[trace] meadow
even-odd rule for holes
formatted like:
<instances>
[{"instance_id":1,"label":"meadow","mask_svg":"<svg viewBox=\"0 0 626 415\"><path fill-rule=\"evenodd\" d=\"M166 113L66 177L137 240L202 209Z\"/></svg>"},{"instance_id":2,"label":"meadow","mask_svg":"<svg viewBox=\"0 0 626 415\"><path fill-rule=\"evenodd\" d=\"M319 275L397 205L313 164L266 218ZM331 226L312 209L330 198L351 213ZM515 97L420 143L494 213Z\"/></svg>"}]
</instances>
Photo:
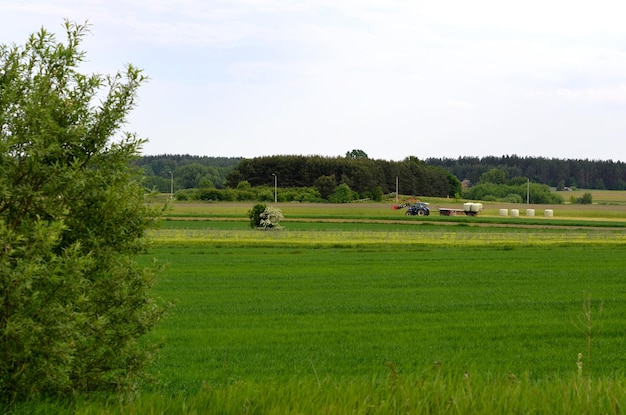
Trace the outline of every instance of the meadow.
<instances>
[{"instance_id":1,"label":"meadow","mask_svg":"<svg viewBox=\"0 0 626 415\"><path fill-rule=\"evenodd\" d=\"M499 218L495 205L476 218L408 218L384 204L320 205L278 204L285 214L284 230L265 232L250 229L245 216L251 204L235 204L174 204L159 229L153 235L154 247L139 260L158 259L165 267L154 294L175 305L151 337L164 341L159 360L152 370L160 381L145 384L131 397L80 398L69 407L53 403L17 407L14 413L182 413L335 414L356 413L622 413L626 400L626 378L624 371L626 292L623 267L626 259L625 211L615 205L610 214L585 216L586 209L562 207L556 218Z\"/></svg>"}]
</instances>

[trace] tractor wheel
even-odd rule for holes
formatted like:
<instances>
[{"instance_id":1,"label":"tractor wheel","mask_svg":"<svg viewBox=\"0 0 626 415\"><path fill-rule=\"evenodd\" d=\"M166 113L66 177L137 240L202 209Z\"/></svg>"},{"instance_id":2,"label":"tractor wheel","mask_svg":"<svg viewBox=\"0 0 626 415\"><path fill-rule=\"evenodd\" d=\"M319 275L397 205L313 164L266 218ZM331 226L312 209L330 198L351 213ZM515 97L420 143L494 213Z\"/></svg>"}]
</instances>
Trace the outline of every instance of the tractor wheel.
<instances>
[{"instance_id":1,"label":"tractor wheel","mask_svg":"<svg viewBox=\"0 0 626 415\"><path fill-rule=\"evenodd\" d=\"M423 216L425 215L425 211L421 209L417 211L417 215L419 216Z\"/></svg>"},{"instance_id":2,"label":"tractor wheel","mask_svg":"<svg viewBox=\"0 0 626 415\"><path fill-rule=\"evenodd\" d=\"M413 214L412 212L407 210L405 213L406 216L412 216Z\"/></svg>"}]
</instances>

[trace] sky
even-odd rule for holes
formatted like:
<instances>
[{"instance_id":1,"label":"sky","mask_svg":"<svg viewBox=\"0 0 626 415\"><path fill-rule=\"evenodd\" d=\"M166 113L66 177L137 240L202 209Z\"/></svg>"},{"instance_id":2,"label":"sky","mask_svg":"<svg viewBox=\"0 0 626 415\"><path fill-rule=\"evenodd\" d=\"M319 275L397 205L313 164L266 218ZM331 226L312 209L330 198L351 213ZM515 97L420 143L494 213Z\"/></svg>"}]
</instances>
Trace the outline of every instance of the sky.
<instances>
[{"instance_id":1,"label":"sky","mask_svg":"<svg viewBox=\"0 0 626 415\"><path fill-rule=\"evenodd\" d=\"M372 159L401 160L411 155L421 159L514 155L529 157L626 161L626 4L616 0L528 0L515 2L499 0L177 0L0 0L0 44L24 44L29 35L43 27L64 41L63 19L92 25L82 45L88 56L83 71L113 74L130 63L144 70L151 80L140 88L138 102L124 129L149 140L142 150L145 155L180 154L220 157L253 157L273 155L305 155L342 156L354 149L363 150Z\"/></svg>"}]
</instances>

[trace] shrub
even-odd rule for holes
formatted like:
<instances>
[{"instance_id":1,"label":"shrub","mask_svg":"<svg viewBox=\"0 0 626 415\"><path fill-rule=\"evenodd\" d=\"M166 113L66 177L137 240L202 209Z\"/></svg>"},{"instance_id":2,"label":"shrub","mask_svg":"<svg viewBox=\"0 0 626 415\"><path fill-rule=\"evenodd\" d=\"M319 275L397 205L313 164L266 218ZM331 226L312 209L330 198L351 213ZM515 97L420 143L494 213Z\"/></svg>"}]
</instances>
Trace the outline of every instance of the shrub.
<instances>
[{"instance_id":1,"label":"shrub","mask_svg":"<svg viewBox=\"0 0 626 415\"><path fill-rule=\"evenodd\" d=\"M585 193L584 193L582 197L578 198L577 198L573 201L578 204L592 204L592 194L587 192Z\"/></svg>"},{"instance_id":2,"label":"shrub","mask_svg":"<svg viewBox=\"0 0 626 415\"><path fill-rule=\"evenodd\" d=\"M346 203L350 202L354 200L354 193L347 184L343 183L336 187L334 191L329 197L329 201L333 203Z\"/></svg>"},{"instance_id":3,"label":"shrub","mask_svg":"<svg viewBox=\"0 0 626 415\"><path fill-rule=\"evenodd\" d=\"M144 141L129 133L115 137L134 105L137 89L145 79L140 70L131 66L114 76L84 75L76 71L85 56L79 47L87 27L66 22L67 44L59 43L44 29L32 36L24 46L0 46L0 259L0 399L15 401L42 395L70 395L78 391L113 390L132 387L153 358L155 346L140 339L160 320L163 310L148 293L155 277L156 267L141 268L134 259L148 247L144 232L152 227L159 212L145 204L140 171L130 167Z\"/></svg>"},{"instance_id":4,"label":"shrub","mask_svg":"<svg viewBox=\"0 0 626 415\"><path fill-rule=\"evenodd\" d=\"M199 200L208 201L215 201L222 200L222 198L221 191L215 188L205 188L197 191Z\"/></svg>"},{"instance_id":5,"label":"shrub","mask_svg":"<svg viewBox=\"0 0 626 415\"><path fill-rule=\"evenodd\" d=\"M282 229L282 226L278 223L284 218L280 209L275 208L270 206L265 209L260 215L260 221L259 228L265 230L273 229L276 230Z\"/></svg>"},{"instance_id":6,"label":"shrub","mask_svg":"<svg viewBox=\"0 0 626 415\"><path fill-rule=\"evenodd\" d=\"M265 210L267 206L264 204L257 204L252 207L252 209L248 211L248 215L250 220L250 226L255 229L260 227L262 218L261 216L262 214Z\"/></svg>"},{"instance_id":7,"label":"shrub","mask_svg":"<svg viewBox=\"0 0 626 415\"><path fill-rule=\"evenodd\" d=\"M197 200L199 195L196 189L182 189L177 191L176 191L174 195L175 199L180 201L193 200Z\"/></svg>"},{"instance_id":8,"label":"shrub","mask_svg":"<svg viewBox=\"0 0 626 415\"><path fill-rule=\"evenodd\" d=\"M519 194L511 193L501 200L504 202L511 203L522 203L523 201L522 197Z\"/></svg>"}]
</instances>

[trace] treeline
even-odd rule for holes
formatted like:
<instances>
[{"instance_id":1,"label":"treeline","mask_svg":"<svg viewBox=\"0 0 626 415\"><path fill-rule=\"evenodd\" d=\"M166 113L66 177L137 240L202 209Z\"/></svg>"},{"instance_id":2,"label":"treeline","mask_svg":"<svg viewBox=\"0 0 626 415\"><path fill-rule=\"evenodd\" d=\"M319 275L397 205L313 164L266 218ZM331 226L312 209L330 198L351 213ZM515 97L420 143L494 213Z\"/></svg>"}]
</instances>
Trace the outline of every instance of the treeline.
<instances>
[{"instance_id":1,"label":"treeline","mask_svg":"<svg viewBox=\"0 0 626 415\"><path fill-rule=\"evenodd\" d=\"M456 159L448 158L430 158L425 161L427 165L441 167L461 180L468 179L473 185L479 182L481 175L492 169L496 168L504 171L509 178L521 177L528 178L531 182L542 183L560 190L565 187L589 189L626 190L626 163L621 162L588 160L567 160L530 157L521 157L512 155L499 157L460 157Z\"/></svg>"},{"instance_id":2,"label":"treeline","mask_svg":"<svg viewBox=\"0 0 626 415\"><path fill-rule=\"evenodd\" d=\"M318 190L322 199L326 199L337 190L340 185L347 187L361 198L375 198L376 194L396 192L396 183L400 194L423 195L438 197L454 196L461 193L461 183L457 178L441 167L430 166L414 157L409 157L402 161L393 161L370 159L364 153L353 151L342 157L304 156L268 156L242 160L228 176L225 185L234 189L244 180L252 186L274 186L274 179L280 187L313 188Z\"/></svg>"},{"instance_id":3,"label":"treeline","mask_svg":"<svg viewBox=\"0 0 626 415\"><path fill-rule=\"evenodd\" d=\"M144 171L146 188L166 193L174 190L179 198L209 200L239 200L246 197L264 201L273 196L273 189L275 184L281 188L281 198L289 197L285 200L328 201L342 201L367 198L378 200L385 194L395 192L398 185L399 194L425 195L438 197L457 196L461 191L461 182L442 168L429 165L413 156L401 161L391 161L370 159L361 150L354 150L342 157L305 156L287 155L257 157L252 159L174 155L143 156L135 162L136 166Z\"/></svg>"},{"instance_id":4,"label":"treeline","mask_svg":"<svg viewBox=\"0 0 626 415\"><path fill-rule=\"evenodd\" d=\"M528 180L531 187L531 203L559 203L547 194L548 187L622 190L626 190L626 163L609 161L569 160L511 156L493 157L430 158L424 161L411 156L402 161L372 160L362 150L354 150L341 157L285 155L256 157L252 159L182 155L143 156L134 163L144 171L146 188L167 193L173 190L179 197L207 200L274 200L274 183L281 189L278 198L284 201L342 201L369 198L378 201L382 196L396 191L397 180L399 194L439 197L461 197L475 199L519 201L520 197L525 200Z\"/></svg>"},{"instance_id":5,"label":"treeline","mask_svg":"<svg viewBox=\"0 0 626 415\"><path fill-rule=\"evenodd\" d=\"M522 177L507 178L505 172L499 168L495 168L482 174L478 183L465 189L462 196L466 199L488 201L495 201L511 203L522 203L526 201L535 204L562 204L564 201L561 195L552 191L548 184L532 183L529 180Z\"/></svg>"},{"instance_id":6,"label":"treeline","mask_svg":"<svg viewBox=\"0 0 626 415\"><path fill-rule=\"evenodd\" d=\"M142 156L135 161L135 165L143 170L145 178L144 184L146 188L161 192L168 193L172 190L206 187L223 188L228 174L235 168L242 158L213 157L186 155L173 155L165 154L153 156Z\"/></svg>"}]
</instances>

